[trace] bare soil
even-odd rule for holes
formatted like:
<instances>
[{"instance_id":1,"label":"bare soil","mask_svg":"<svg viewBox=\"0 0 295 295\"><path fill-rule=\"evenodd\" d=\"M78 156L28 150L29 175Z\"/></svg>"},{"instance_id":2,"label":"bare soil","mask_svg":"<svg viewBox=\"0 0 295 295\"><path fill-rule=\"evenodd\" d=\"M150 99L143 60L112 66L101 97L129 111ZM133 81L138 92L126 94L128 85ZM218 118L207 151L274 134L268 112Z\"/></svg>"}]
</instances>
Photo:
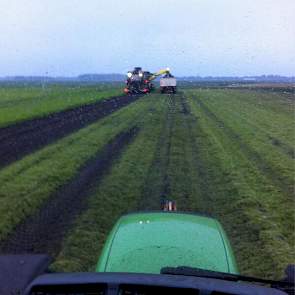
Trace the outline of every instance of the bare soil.
<instances>
[{"instance_id":1,"label":"bare soil","mask_svg":"<svg viewBox=\"0 0 295 295\"><path fill-rule=\"evenodd\" d=\"M87 200L92 191L98 184L102 178L110 169L114 160L119 158L125 147L134 139L138 132L138 127L133 127L127 131L119 134L115 138L105 145L104 149L91 159L84 166L71 181L62 187L34 214L28 217L23 223L19 224L11 235L6 240L1 242L0 253L4 254L39 253L48 254L54 258L60 250L63 239L74 221L87 207Z\"/></svg>"},{"instance_id":2,"label":"bare soil","mask_svg":"<svg viewBox=\"0 0 295 295\"><path fill-rule=\"evenodd\" d=\"M121 96L108 99L91 104L81 106L71 109L51 114L46 117L34 119L19 123L0 129L0 168L5 166L59 139L100 119L137 100L141 96L135 95L133 96Z\"/></svg>"}]
</instances>

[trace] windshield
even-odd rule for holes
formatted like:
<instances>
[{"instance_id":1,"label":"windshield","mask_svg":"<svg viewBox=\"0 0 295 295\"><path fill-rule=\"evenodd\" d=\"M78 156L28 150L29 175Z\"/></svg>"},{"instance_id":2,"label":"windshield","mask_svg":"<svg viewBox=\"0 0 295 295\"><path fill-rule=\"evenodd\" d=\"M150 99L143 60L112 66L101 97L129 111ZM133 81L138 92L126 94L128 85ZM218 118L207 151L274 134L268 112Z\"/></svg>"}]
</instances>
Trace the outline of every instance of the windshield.
<instances>
[{"instance_id":1,"label":"windshield","mask_svg":"<svg viewBox=\"0 0 295 295\"><path fill-rule=\"evenodd\" d=\"M53 259L49 269L54 272L114 271L159 273L163 267L186 266L271 279L282 279L286 265L294 263L295 252L294 243L294 172L295 34L295 2L291 0L236 1L232 0L102 1L87 0L83 1L12 1L1 1L0 39L0 254L49 254Z\"/></svg>"}]
</instances>

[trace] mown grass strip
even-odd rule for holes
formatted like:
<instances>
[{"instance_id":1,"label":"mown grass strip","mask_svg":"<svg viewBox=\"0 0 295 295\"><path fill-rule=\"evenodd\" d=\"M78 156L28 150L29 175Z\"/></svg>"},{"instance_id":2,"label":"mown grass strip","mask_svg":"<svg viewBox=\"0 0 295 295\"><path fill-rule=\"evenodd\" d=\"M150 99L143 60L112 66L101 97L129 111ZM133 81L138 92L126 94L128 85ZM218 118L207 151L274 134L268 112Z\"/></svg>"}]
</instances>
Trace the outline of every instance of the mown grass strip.
<instances>
[{"instance_id":1,"label":"mown grass strip","mask_svg":"<svg viewBox=\"0 0 295 295\"><path fill-rule=\"evenodd\" d=\"M196 168L194 161L194 157L190 131L188 120L192 119L191 118L190 114L182 95L182 94L174 97L175 102L174 119L171 135L170 145L169 164L167 168L167 174L170 190L169 198L175 200L176 200L178 210L183 211L194 211L196 208L196 202L193 196L195 195L194 188L197 179Z\"/></svg>"},{"instance_id":2,"label":"mown grass strip","mask_svg":"<svg viewBox=\"0 0 295 295\"><path fill-rule=\"evenodd\" d=\"M77 220L76 225L65 240L63 249L51 268L56 271L80 271L93 270L97 261L105 239L114 223L120 215L137 208L145 183L145 179L148 172L153 161L157 146L158 139L165 123L165 109L167 105L164 98L158 95L152 95L147 98L151 101L152 107L145 114L140 128L140 132L135 140L126 150L120 160L115 163L110 173L101 183L90 199L89 204L89 209Z\"/></svg>"},{"instance_id":3,"label":"mown grass strip","mask_svg":"<svg viewBox=\"0 0 295 295\"><path fill-rule=\"evenodd\" d=\"M162 129L158 138L153 157L153 161L151 163L148 171L145 177L145 181L140 195L140 199L137 206L136 210L159 210L161 202L165 199L169 198L170 192L170 185L168 181L167 169L169 165L170 157L169 158L170 153L171 143L172 129L174 122L175 104L175 100L170 96L164 99L167 105L164 110L163 118Z\"/></svg>"},{"instance_id":4,"label":"mown grass strip","mask_svg":"<svg viewBox=\"0 0 295 295\"><path fill-rule=\"evenodd\" d=\"M51 113L75 107L79 105L87 104L110 97L123 94L120 86L108 85L109 84L93 85L79 85L78 83L73 85L49 85L44 88L41 86L31 86L27 85L23 86L0 86L0 128L10 124L34 118L39 118L47 115Z\"/></svg>"},{"instance_id":5,"label":"mown grass strip","mask_svg":"<svg viewBox=\"0 0 295 295\"><path fill-rule=\"evenodd\" d=\"M295 96L293 94L293 100L287 98L281 94L274 94L270 92L266 93L256 91L226 90L195 90L189 93L197 95L207 106L218 112L217 115L231 120L232 121L238 122L238 125L246 125L245 133L247 131L247 127L250 127L254 133L258 132L265 140L273 144L272 139L276 139L280 144L285 145L285 149L290 149L289 153L294 152L295 139L294 132L294 115L295 105L294 100ZM278 149L281 146L277 145Z\"/></svg>"},{"instance_id":6,"label":"mown grass strip","mask_svg":"<svg viewBox=\"0 0 295 295\"><path fill-rule=\"evenodd\" d=\"M204 211L208 211L215 215L225 227L233 244L240 268L242 273L266 277L282 277L284 267L293 261L294 253L294 207L286 204L282 194L243 152L238 144L220 127L216 123L199 105L195 103L195 99L189 98L189 103L192 113L197 119L198 123L193 131L198 143L199 157L201 161L203 184L200 188L199 198L206 197L200 203ZM207 192L203 195L204 187Z\"/></svg>"},{"instance_id":7,"label":"mown grass strip","mask_svg":"<svg viewBox=\"0 0 295 295\"><path fill-rule=\"evenodd\" d=\"M258 133L257 129L246 125L238 119L231 119L230 110L228 110L229 115L221 119L215 114L219 112L219 107L217 107L212 110L207 107L207 103L195 96L195 101L197 102L199 107L203 109L207 116L209 116L215 123L217 128L221 128L235 143L239 145L240 149L261 171L264 175L270 179L273 184L277 186L279 190L286 193L286 194L293 203L294 194L293 185L294 162L284 154L278 153L278 150L268 143L268 140Z\"/></svg>"},{"instance_id":8,"label":"mown grass strip","mask_svg":"<svg viewBox=\"0 0 295 295\"><path fill-rule=\"evenodd\" d=\"M28 156L0 171L0 240L3 240L13 229L18 223L31 214L48 198L75 175L80 167L96 153L112 138L121 132L140 122L142 116L150 107L151 102L148 100L139 100L128 107L122 109L106 118L83 129L33 154Z\"/></svg>"},{"instance_id":9,"label":"mown grass strip","mask_svg":"<svg viewBox=\"0 0 295 295\"><path fill-rule=\"evenodd\" d=\"M286 201L290 203L294 203L294 163L295 136L294 131L295 126L294 121L294 110L295 106L294 101L287 100L283 95L259 93L254 91L245 93L240 91L213 91L211 95L204 96L204 94L199 98L204 107L208 109L218 120L222 122L225 132L229 132L236 137L236 141L240 141L241 147L248 156L253 159L260 168L281 191L286 193L289 197Z\"/></svg>"}]
</instances>

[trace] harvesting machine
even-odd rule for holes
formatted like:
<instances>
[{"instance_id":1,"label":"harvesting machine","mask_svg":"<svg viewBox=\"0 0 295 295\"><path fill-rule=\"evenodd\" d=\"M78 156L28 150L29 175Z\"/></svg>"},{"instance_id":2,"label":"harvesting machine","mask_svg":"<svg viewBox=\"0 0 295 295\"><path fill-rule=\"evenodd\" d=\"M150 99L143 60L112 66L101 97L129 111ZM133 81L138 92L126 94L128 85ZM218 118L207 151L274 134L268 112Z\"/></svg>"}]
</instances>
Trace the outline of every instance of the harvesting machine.
<instances>
[{"instance_id":1,"label":"harvesting machine","mask_svg":"<svg viewBox=\"0 0 295 295\"><path fill-rule=\"evenodd\" d=\"M159 72L152 73L148 71L143 71L141 67L135 67L133 71L129 71L127 74L126 86L123 91L127 94L135 94L150 93L154 88L152 81L159 76L164 75L160 80L161 92L164 93L170 91L175 94L176 90L176 80L171 74L169 68L164 69L157 71Z\"/></svg>"},{"instance_id":2,"label":"harvesting machine","mask_svg":"<svg viewBox=\"0 0 295 295\"><path fill-rule=\"evenodd\" d=\"M224 295L235 294L254 295L274 295L293 294L294 288L294 266L288 266L286 273L286 278L280 281L273 281L243 276L239 274L234 256L228 239L220 223L215 219L197 214L176 212L176 203L168 200L163 203L162 211L134 213L122 216L117 222L110 233L103 249L96 267L96 272L88 273L46 273L46 269L50 262L49 256L43 255L14 255L0 256L0 294L53 295L53 294L82 295L90 294L95 295L117 294L124 295L177 294Z\"/></svg>"}]
</instances>

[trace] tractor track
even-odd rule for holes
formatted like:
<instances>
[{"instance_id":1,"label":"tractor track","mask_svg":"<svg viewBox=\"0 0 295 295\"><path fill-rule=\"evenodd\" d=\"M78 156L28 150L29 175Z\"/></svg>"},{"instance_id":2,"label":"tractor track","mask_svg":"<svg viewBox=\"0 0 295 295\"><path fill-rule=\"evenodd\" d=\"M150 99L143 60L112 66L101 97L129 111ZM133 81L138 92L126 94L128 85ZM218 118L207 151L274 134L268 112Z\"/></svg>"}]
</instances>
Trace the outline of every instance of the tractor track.
<instances>
[{"instance_id":1,"label":"tractor track","mask_svg":"<svg viewBox=\"0 0 295 295\"><path fill-rule=\"evenodd\" d=\"M154 153L154 158L151 164L145 180L145 183L137 209L142 210L158 210L161 203L167 199L173 198L173 199L177 198L183 208L189 211L191 210L191 195L188 193L189 189L180 196L171 196L171 180L169 174L172 142L173 140L173 133L175 132L176 116L180 116L184 129L188 131L187 143L191 148L195 168L200 166L199 160L201 160L199 154L196 141L193 135L192 128L193 130L192 121L192 115L186 99L182 94L179 99L170 95L167 99L168 108L165 117L165 121L162 128L161 135L158 140ZM207 192L207 179L202 182L202 190L206 191L205 198L209 197L209 192ZM203 179L203 175L198 168L198 174L199 178ZM190 165L187 159L185 159L185 167Z\"/></svg>"},{"instance_id":2,"label":"tractor track","mask_svg":"<svg viewBox=\"0 0 295 295\"><path fill-rule=\"evenodd\" d=\"M61 249L63 240L67 232L71 227L76 218L85 210L88 208L87 200L100 181L110 170L114 161L118 159L127 145L133 141L139 132L139 128L136 126L128 130L120 133L107 143L103 149L97 153L94 157L87 161L83 167L79 170L74 178L64 185L55 193L33 214L25 219L21 224L17 225L15 229L5 240L1 241L0 254L27 253L35 254L38 253L46 253L55 258Z\"/></svg>"},{"instance_id":3,"label":"tractor track","mask_svg":"<svg viewBox=\"0 0 295 295\"><path fill-rule=\"evenodd\" d=\"M290 157L291 159L295 159L295 149L291 147L287 144L282 142L282 141L277 138L266 133L266 135L270 141L272 145L276 147L278 149L283 153Z\"/></svg>"},{"instance_id":4,"label":"tractor track","mask_svg":"<svg viewBox=\"0 0 295 295\"><path fill-rule=\"evenodd\" d=\"M190 200L193 207L193 211L197 211L202 213L202 214L210 216L214 208L214 200L213 202L214 191L212 191L212 182L209 176L210 169L211 169L201 156L200 146L201 145L197 142L201 140L199 135L200 131L200 127L197 121L197 119L192 113L186 97L183 94L181 98L182 110L185 115L185 126L188 131L189 135L189 143L191 147L192 151L192 157L193 165L195 168L199 190L199 195L193 196L193 200ZM197 200L194 199L197 198ZM210 204L210 206L207 205Z\"/></svg>"},{"instance_id":5,"label":"tractor track","mask_svg":"<svg viewBox=\"0 0 295 295\"><path fill-rule=\"evenodd\" d=\"M182 117L182 125L184 126L184 130L187 130L188 134L187 139L187 145L190 146L191 150L191 159L193 164L196 168L195 171L196 169L199 173L198 163L199 164L196 159L196 143L192 130L192 121L191 123L192 117L191 112L187 103L187 101L183 94L182 96L181 94L180 103L181 111L180 111L182 114L181 119ZM191 211L193 206L194 202L192 202L191 198L197 196L192 196L190 192L192 187L192 183L191 180L189 183L189 187L186 187L186 191L187 192L183 193L183 198L182 205L186 211ZM185 153L184 156L184 161L185 163L188 168L191 164L187 158L187 153ZM200 174L197 175L200 176Z\"/></svg>"},{"instance_id":6,"label":"tractor track","mask_svg":"<svg viewBox=\"0 0 295 295\"><path fill-rule=\"evenodd\" d=\"M51 114L46 117L29 120L6 127L0 129L0 168L10 164L15 161L20 159L26 155L31 153L51 143L106 116L135 101L142 96L137 95L132 96L118 96L91 104L84 105L71 109Z\"/></svg>"},{"instance_id":7,"label":"tractor track","mask_svg":"<svg viewBox=\"0 0 295 295\"><path fill-rule=\"evenodd\" d=\"M145 181L140 200L138 204L138 210L159 210L159 204L169 197L171 188L170 187L169 179L167 173L169 165L170 159L171 141L173 125L174 122L173 117L173 113L175 110L175 102L169 94L168 100L169 108L165 115L165 121L162 129L161 134L156 145L154 153L154 158L149 168Z\"/></svg>"}]
</instances>

